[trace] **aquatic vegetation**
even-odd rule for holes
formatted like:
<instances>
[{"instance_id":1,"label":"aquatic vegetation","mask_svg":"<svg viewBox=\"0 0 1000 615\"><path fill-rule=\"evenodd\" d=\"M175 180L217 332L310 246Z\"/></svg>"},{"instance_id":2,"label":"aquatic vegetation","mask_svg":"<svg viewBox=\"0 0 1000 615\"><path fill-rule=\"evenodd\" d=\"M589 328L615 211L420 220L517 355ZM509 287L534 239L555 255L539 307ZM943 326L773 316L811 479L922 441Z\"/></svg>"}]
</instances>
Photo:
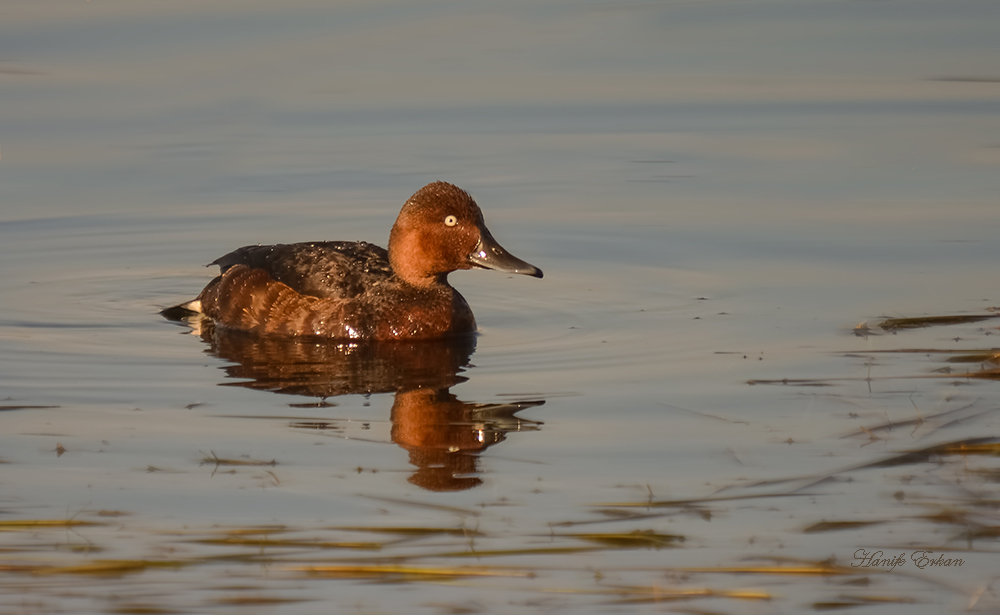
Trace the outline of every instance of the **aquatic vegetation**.
<instances>
[{"instance_id":1,"label":"aquatic vegetation","mask_svg":"<svg viewBox=\"0 0 1000 615\"><path fill-rule=\"evenodd\" d=\"M882 321L877 325L886 332L893 332L902 330L951 325L975 323L1000 317L1000 314L978 314L976 315L960 315L932 316L901 318L888 318Z\"/></svg>"}]
</instances>

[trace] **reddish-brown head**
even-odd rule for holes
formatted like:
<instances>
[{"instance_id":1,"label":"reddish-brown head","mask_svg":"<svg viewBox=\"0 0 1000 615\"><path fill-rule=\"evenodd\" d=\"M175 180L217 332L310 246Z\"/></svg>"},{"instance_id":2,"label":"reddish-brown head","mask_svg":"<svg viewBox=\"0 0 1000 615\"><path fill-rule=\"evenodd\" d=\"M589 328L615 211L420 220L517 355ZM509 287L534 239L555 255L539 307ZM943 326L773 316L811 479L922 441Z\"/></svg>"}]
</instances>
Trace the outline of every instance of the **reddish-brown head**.
<instances>
[{"instance_id":1,"label":"reddish-brown head","mask_svg":"<svg viewBox=\"0 0 1000 615\"><path fill-rule=\"evenodd\" d=\"M403 207L392 229L389 244L389 257L392 268L401 278L413 284L426 285L440 281L450 272L460 269L483 268L542 277L540 270L508 253L494 241L485 225L481 210L469 194L454 185L442 182L435 182L427 185L414 194Z\"/></svg>"}]
</instances>

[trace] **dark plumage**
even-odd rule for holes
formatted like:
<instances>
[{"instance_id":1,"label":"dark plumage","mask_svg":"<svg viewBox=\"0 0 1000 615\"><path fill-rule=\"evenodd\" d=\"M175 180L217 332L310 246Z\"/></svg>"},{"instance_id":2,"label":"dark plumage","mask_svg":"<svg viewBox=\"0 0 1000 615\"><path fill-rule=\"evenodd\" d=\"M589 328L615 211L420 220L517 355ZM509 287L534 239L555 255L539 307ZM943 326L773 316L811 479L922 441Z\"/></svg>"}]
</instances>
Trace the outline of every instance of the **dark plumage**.
<instances>
[{"instance_id":1,"label":"dark plumage","mask_svg":"<svg viewBox=\"0 0 1000 615\"><path fill-rule=\"evenodd\" d=\"M300 294L331 299L346 299L356 297L372 287L387 280L394 274L389 264L388 250L366 242L330 241L326 242L248 246L240 248L213 261L210 265L219 265L223 274L234 265L244 265L267 272L275 281L285 284Z\"/></svg>"}]
</instances>

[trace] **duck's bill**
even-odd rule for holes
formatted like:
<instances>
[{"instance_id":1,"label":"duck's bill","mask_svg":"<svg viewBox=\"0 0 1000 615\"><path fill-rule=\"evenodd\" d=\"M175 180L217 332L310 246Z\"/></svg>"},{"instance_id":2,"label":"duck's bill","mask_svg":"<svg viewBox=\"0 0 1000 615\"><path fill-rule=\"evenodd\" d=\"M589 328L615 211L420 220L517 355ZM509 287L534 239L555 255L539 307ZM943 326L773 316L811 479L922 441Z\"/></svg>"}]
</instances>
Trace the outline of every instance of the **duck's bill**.
<instances>
[{"instance_id":1,"label":"duck's bill","mask_svg":"<svg viewBox=\"0 0 1000 615\"><path fill-rule=\"evenodd\" d=\"M482 228L480 240L468 258L469 262L475 267L542 278L544 274L541 270L514 256L509 253L493 239L488 230Z\"/></svg>"}]
</instances>

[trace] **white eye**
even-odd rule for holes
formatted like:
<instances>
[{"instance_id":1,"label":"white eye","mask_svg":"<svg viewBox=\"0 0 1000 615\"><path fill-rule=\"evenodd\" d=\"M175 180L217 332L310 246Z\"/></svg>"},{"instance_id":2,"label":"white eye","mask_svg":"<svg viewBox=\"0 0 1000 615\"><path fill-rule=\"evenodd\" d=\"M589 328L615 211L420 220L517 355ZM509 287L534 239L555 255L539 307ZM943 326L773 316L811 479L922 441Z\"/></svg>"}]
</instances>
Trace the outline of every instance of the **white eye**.
<instances>
[{"instance_id":1,"label":"white eye","mask_svg":"<svg viewBox=\"0 0 1000 615\"><path fill-rule=\"evenodd\" d=\"M452 215L448 215L444 220L444 224L449 227L452 227L456 225L458 221L456 216Z\"/></svg>"}]
</instances>

